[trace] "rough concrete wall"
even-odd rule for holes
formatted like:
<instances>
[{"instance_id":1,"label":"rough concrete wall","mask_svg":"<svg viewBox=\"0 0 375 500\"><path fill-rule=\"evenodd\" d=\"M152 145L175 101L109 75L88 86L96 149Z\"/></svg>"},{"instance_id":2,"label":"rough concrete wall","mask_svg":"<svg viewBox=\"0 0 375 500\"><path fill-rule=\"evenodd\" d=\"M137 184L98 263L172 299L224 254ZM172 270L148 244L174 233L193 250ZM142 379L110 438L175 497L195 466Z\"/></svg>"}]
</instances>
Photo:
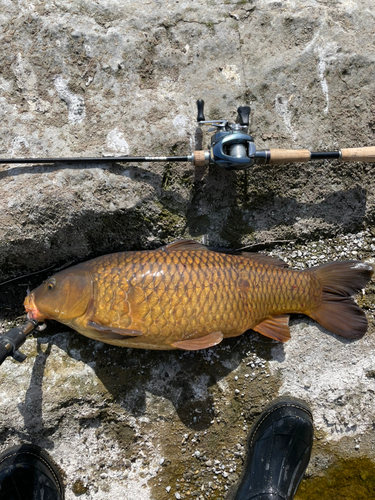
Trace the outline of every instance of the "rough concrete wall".
<instances>
[{"instance_id":1,"label":"rough concrete wall","mask_svg":"<svg viewBox=\"0 0 375 500\"><path fill-rule=\"evenodd\" d=\"M165 2L77 1L31 2L0 0L0 156L159 155L189 154L195 147L197 97L206 101L206 118L235 118L238 105L250 104L252 110L250 131L258 148L304 148L322 150L374 145L374 12L371 0L326 2L307 0L275 2L266 0ZM305 319L295 318L291 341L283 347L248 334L202 354L158 353L112 348L87 340L55 324L25 348L30 356L22 367L7 360L0 373L2 406L5 410L0 429L5 445L22 440L37 442L48 449L67 473L68 499L82 493L82 498L188 498L187 491L203 498L224 498L233 488L241 471L247 429L264 404L279 392L295 394L310 401L315 415L318 435L311 475L317 474L337 456L371 456L373 443L370 431L375 412L370 397L375 389L371 375L374 347L372 317L374 306L371 286L363 300L370 322L370 335L358 342L343 342ZM177 238L191 237L212 245L235 247L273 240L294 240L274 251L298 267L314 265L335 258L374 258L374 178L372 164L320 162L269 167L257 166L247 172L225 172L214 166L196 170L189 164L99 164L61 164L40 166L0 165L0 280L57 266L112 251L153 248ZM36 286L46 274L39 274L0 287L4 330L22 314L22 302L27 286ZM203 145L208 144L210 135L205 131Z\"/></svg>"},{"instance_id":2,"label":"rough concrete wall","mask_svg":"<svg viewBox=\"0 0 375 500\"><path fill-rule=\"evenodd\" d=\"M280 2L148 2L137 5L121 2L65 2L57 3L27 3L1 2L2 37L0 94L1 106L0 153L5 156L99 156L107 154L158 155L190 153L194 145L196 98L206 99L206 117L235 119L237 105L252 105L251 132L258 148L271 147L324 149L371 145L373 140L374 82L373 23L371 2ZM4 276L21 267L35 270L57 261L120 249L153 247L181 236L205 237L208 243L232 246L265 239L306 238L352 231L373 222L373 178L371 165L342 164L321 162L308 165L257 167L248 172L223 172L214 167L198 173L188 165L168 164L130 165L93 165L1 166L0 270Z\"/></svg>"}]
</instances>

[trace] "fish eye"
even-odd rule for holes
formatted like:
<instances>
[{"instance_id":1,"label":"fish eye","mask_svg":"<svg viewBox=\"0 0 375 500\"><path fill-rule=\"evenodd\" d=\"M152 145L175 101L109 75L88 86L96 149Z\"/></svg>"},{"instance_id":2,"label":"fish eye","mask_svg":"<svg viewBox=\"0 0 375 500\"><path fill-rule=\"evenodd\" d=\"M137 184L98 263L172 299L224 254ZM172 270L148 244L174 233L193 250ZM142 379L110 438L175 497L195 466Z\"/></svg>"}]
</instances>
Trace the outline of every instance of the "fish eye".
<instances>
[{"instance_id":1,"label":"fish eye","mask_svg":"<svg viewBox=\"0 0 375 500\"><path fill-rule=\"evenodd\" d=\"M49 290L53 290L55 287L56 281L53 279L51 279L47 284L47 289Z\"/></svg>"}]
</instances>

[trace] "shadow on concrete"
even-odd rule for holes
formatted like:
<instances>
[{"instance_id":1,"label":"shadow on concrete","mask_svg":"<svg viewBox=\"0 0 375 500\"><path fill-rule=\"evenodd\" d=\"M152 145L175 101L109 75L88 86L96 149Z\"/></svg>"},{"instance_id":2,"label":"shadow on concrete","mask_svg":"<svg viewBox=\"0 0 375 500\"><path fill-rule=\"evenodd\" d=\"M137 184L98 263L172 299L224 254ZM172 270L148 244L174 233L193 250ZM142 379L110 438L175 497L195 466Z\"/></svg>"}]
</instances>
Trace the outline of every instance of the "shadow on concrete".
<instances>
[{"instance_id":1,"label":"shadow on concrete","mask_svg":"<svg viewBox=\"0 0 375 500\"><path fill-rule=\"evenodd\" d=\"M267 360L272 358L271 350L277 343L250 331L238 337L224 340L220 345L210 349L195 352L177 351L155 351L112 346L84 338L72 330L67 333L67 328L51 321L52 331L61 332L50 337L48 348L45 355L39 353L35 363L27 397L21 411L25 419L25 426L31 434L42 427L41 400L41 370L51 349L51 345L56 345L74 359L89 364L110 394L112 399L133 416L138 418L146 414L147 394L170 400L183 424L193 430L201 430L209 427L214 417L212 411L214 400L212 389L222 379L238 368L241 362L251 354L255 353L257 357ZM32 412L33 417L29 416L28 409L35 406ZM75 391L72 387L72 398Z\"/></svg>"},{"instance_id":2,"label":"shadow on concrete","mask_svg":"<svg viewBox=\"0 0 375 500\"><path fill-rule=\"evenodd\" d=\"M37 353L32 371L29 388L27 389L24 402L18 404L18 408L24 420L24 431L21 437L24 440L31 442L36 442L47 449L53 448L53 441L49 439L49 435L53 434L55 429L48 429L44 426L42 409L43 399L43 390L42 388L46 363L51 351L52 343L42 348L39 341L37 344ZM42 443L40 441L40 436L44 437Z\"/></svg>"},{"instance_id":3,"label":"shadow on concrete","mask_svg":"<svg viewBox=\"0 0 375 500\"><path fill-rule=\"evenodd\" d=\"M367 190L357 183L348 189L333 191L320 200L302 202L290 197L281 195L279 191L264 191L266 186L249 189L250 182L256 185L256 178L250 178L250 172L237 173L211 166L204 174L197 169L195 187L187 211L187 230L195 237L207 234L209 239L219 231L221 237L230 242L233 247L241 246L241 241L243 237L259 231L271 231L276 228L280 228L279 233L285 238L302 240L332 236L338 232L343 233L354 231L361 227L366 215ZM305 188L308 201L311 186ZM222 213L219 227L216 217ZM277 185L277 177L272 182ZM282 176L278 181L282 182Z\"/></svg>"},{"instance_id":4,"label":"shadow on concrete","mask_svg":"<svg viewBox=\"0 0 375 500\"><path fill-rule=\"evenodd\" d=\"M96 163L84 162L78 163L60 162L30 165L28 164L15 164L16 166L0 171L0 180L9 177L30 174L38 174L51 173L63 170L87 170L100 168L111 172L120 175L126 170L130 176L145 175L152 177L161 177L144 168L141 168L131 163L109 162L104 159L102 163Z\"/></svg>"}]
</instances>

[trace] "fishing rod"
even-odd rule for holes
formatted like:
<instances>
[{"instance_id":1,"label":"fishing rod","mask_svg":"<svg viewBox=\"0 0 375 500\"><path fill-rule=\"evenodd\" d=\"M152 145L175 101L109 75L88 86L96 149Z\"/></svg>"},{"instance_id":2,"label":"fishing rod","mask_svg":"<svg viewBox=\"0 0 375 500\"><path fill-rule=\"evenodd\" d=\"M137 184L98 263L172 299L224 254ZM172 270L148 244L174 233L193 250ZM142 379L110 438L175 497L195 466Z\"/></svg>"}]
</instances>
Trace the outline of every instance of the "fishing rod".
<instances>
[{"instance_id":1,"label":"fishing rod","mask_svg":"<svg viewBox=\"0 0 375 500\"><path fill-rule=\"evenodd\" d=\"M6 358L10 356L14 358L17 362L22 362L26 359L26 355L18 350L25 342L27 338L31 337L35 330L39 329L38 322L33 319L28 319L26 322L19 326L13 328L9 330L6 334L0 335L0 365L4 362Z\"/></svg>"},{"instance_id":2,"label":"fishing rod","mask_svg":"<svg viewBox=\"0 0 375 500\"><path fill-rule=\"evenodd\" d=\"M104 163L108 162L131 163L156 162L189 162L196 166L202 166L214 164L228 170L245 170L256 164L282 164L296 162L306 162L316 160L330 160L375 162L375 146L356 148L348 148L335 151L324 152L311 152L305 149L298 150L286 149L273 149L257 150L252 137L248 133L251 111L249 106L241 106L237 109L238 114L236 123L230 123L227 119L211 120L205 120L204 111L204 101L200 99L197 103L198 110L197 121L199 126L210 125L214 128L207 130L216 132L212 135L210 151L197 150L186 156L164 156L160 157L150 156L139 157L123 156L100 157L22 158L6 158L0 159L0 164L40 164L61 162L72 163Z\"/></svg>"}]
</instances>

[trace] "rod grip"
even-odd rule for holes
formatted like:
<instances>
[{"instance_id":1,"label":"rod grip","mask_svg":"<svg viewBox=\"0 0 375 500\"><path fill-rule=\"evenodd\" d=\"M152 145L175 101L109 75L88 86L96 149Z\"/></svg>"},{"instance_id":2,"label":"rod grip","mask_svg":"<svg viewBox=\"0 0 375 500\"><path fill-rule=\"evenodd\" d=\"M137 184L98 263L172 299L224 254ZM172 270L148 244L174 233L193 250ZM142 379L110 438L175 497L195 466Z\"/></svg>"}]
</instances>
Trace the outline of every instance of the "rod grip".
<instances>
[{"instance_id":1,"label":"rod grip","mask_svg":"<svg viewBox=\"0 0 375 500\"><path fill-rule=\"evenodd\" d=\"M295 162L306 162L310 160L310 151L306 150L292 150L274 149L270 149L270 155L269 164L281 164Z\"/></svg>"},{"instance_id":2,"label":"rod grip","mask_svg":"<svg viewBox=\"0 0 375 500\"><path fill-rule=\"evenodd\" d=\"M366 162L375 163L375 146L369 146L371 147L353 148L341 149L341 161L362 161Z\"/></svg>"},{"instance_id":3,"label":"rod grip","mask_svg":"<svg viewBox=\"0 0 375 500\"><path fill-rule=\"evenodd\" d=\"M194 166L199 166L197 167L208 165L209 161L209 157L208 152L201 150L195 150L193 154L193 162L192 162Z\"/></svg>"}]
</instances>

